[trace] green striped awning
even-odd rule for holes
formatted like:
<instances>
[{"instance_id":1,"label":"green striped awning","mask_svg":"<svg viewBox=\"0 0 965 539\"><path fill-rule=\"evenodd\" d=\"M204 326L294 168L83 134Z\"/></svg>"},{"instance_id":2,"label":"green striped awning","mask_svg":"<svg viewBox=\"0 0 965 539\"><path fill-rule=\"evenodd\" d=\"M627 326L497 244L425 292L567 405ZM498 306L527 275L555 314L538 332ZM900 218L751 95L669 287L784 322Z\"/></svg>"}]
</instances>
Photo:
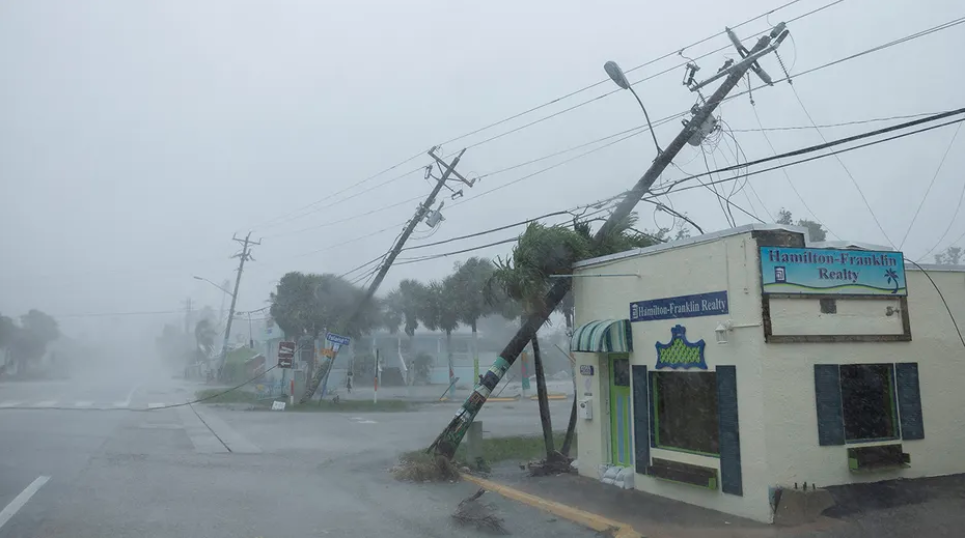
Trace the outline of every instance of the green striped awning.
<instances>
[{"instance_id":1,"label":"green striped awning","mask_svg":"<svg viewBox=\"0 0 965 539\"><path fill-rule=\"evenodd\" d=\"M571 339L571 350L575 352L632 352L632 340L631 325L629 319L607 319L593 321L579 327L575 330Z\"/></svg>"}]
</instances>

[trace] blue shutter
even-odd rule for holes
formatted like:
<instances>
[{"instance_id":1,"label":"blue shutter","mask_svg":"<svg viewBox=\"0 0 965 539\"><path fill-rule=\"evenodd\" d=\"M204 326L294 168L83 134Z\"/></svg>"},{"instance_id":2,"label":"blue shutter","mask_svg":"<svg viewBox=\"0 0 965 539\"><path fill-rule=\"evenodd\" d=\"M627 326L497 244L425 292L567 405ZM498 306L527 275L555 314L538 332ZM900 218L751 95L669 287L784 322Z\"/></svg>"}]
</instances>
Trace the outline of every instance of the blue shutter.
<instances>
[{"instance_id":1,"label":"blue shutter","mask_svg":"<svg viewBox=\"0 0 965 539\"><path fill-rule=\"evenodd\" d=\"M638 474L647 474L650 463L650 415L648 395L648 378L647 367L643 365L632 365L633 416L633 429L635 456L635 469Z\"/></svg>"},{"instance_id":2,"label":"blue shutter","mask_svg":"<svg viewBox=\"0 0 965 539\"><path fill-rule=\"evenodd\" d=\"M918 367L917 363L897 363L896 368L896 382L899 414L902 439L907 440L918 440L924 438L923 420L921 406Z\"/></svg>"},{"instance_id":3,"label":"blue shutter","mask_svg":"<svg viewBox=\"0 0 965 539\"><path fill-rule=\"evenodd\" d=\"M819 445L823 446L834 445L845 445L845 436L841 394L840 389L840 378L838 365L815 365L814 369Z\"/></svg>"},{"instance_id":4,"label":"blue shutter","mask_svg":"<svg viewBox=\"0 0 965 539\"><path fill-rule=\"evenodd\" d=\"M742 477L737 387L736 366L716 366L718 401L719 439L721 490L726 493L742 496Z\"/></svg>"}]
</instances>

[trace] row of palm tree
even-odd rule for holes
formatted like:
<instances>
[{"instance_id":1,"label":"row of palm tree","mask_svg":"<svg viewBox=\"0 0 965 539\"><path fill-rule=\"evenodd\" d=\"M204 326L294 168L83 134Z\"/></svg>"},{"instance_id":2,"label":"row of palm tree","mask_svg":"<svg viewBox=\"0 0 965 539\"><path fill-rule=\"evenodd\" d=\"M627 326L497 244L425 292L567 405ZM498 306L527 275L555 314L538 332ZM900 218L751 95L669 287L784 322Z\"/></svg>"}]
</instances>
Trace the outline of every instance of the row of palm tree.
<instances>
[{"instance_id":1,"label":"row of palm tree","mask_svg":"<svg viewBox=\"0 0 965 539\"><path fill-rule=\"evenodd\" d=\"M329 274L318 275L293 272L285 275L271 297L271 315L287 335L316 337L327 328L338 328L356 338L383 328L395 335L400 329L411 338L419 326L446 333L447 355L451 389L453 372L452 333L463 324L472 330L472 357L478 358L478 322L486 316L497 315L510 319L524 320L527 315L545 309L542 301L554 280L570 274L574 263L579 260L651 245L662 240L666 231L650 234L635 229L636 218L632 215L598 242L593 239L592 221L574 221L572 227L529 224L508 256L489 260L473 257L455 265L454 271L445 277L424 283L407 278L383 298L369 302L358 316L351 316L359 306L361 290L342 278ZM559 453L555 450L539 339L533 338L532 345L540 414L548 461L568 452L573 436L576 415L575 398L564 442ZM573 329L573 299L569 297L558 306L570 333ZM353 327L343 327L344 320L354 319ZM318 386L317 381L305 394L310 396Z\"/></svg>"}]
</instances>

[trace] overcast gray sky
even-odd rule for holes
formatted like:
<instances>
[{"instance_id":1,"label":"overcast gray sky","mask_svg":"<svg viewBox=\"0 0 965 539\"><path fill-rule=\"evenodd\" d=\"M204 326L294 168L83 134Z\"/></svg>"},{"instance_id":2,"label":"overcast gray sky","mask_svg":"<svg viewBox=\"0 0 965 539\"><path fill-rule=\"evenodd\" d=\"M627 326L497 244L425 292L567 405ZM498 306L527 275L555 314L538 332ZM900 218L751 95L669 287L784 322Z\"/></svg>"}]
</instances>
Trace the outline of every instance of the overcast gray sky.
<instances>
[{"instance_id":1,"label":"overcast gray sky","mask_svg":"<svg viewBox=\"0 0 965 539\"><path fill-rule=\"evenodd\" d=\"M611 58L628 69L778 7L785 1L671 2L543 0L526 2L360 1L20 1L0 2L0 312L16 316L33 307L55 314L177 310L185 297L218 308L222 294L192 274L219 282L234 275L232 233L262 238L242 284L238 310L262 308L274 281L290 270L342 273L387 251L403 224L430 186L418 172L346 201L341 199L428 163L429 147L605 79L602 64ZM959 54L965 44L965 24L801 77L793 85L818 124L946 110L963 106ZM655 157L651 139L644 133L485 195L491 190L596 146L484 178L458 203L447 200L444 225L427 241L442 240L611 196L632 185ZM847 0L789 25L793 37L780 48L793 74L965 15L962 1ZM843 168L833 157L786 169L801 199L780 171L755 176L732 200L767 222L783 206L799 217L815 217L840 238L889 245ZM899 245L955 131L955 126L841 156L893 244ZM469 150L458 169L479 176L640 125L644 117L630 94L619 92ZM902 249L912 258L921 257L950 225L965 179L965 134L956 141ZM687 110L694 102L679 68L636 86L654 120ZM804 126L810 123L787 83L752 93L764 126ZM772 154L758 127L747 95L726 103L720 111L750 160ZM506 123L443 146L446 155L615 89L608 82ZM701 188L670 196L673 205L709 231L728 227L715 195ZM68 331L159 325L178 316L60 318ZM387 291L404 278L439 278L469 254L394 267L383 286ZM804 0L736 30L742 38L827 4L832 0ZM771 132L778 152L822 142L815 130ZM513 237L516 229L402 255L439 253ZM705 170L700 150L687 146L675 162L688 173ZM640 204L641 224L649 228L674 225L673 218ZM628 74L632 82L671 67L683 59L674 56ZM733 50L701 58L699 78L715 72ZM332 198L334 194L421 151L423 156ZM829 140L887 124L872 124L823 130ZM722 36L682 53L694 58L728 43ZM953 222L946 245L965 233L964 211ZM665 145L680 128L677 120L656 128ZM732 157L723 142L710 157L723 167ZM775 79L783 74L773 54L762 62ZM502 245L473 253L487 258L509 251ZM738 224L755 221L735 210ZM671 168L666 180L685 175Z\"/></svg>"}]
</instances>

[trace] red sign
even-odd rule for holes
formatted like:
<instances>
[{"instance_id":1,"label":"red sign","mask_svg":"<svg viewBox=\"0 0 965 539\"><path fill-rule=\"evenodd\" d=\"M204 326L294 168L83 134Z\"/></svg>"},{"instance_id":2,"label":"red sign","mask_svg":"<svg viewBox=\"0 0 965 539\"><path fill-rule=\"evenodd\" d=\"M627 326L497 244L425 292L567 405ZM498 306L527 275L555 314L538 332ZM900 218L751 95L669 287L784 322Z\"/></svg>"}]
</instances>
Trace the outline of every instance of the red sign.
<instances>
[{"instance_id":1,"label":"red sign","mask_svg":"<svg viewBox=\"0 0 965 539\"><path fill-rule=\"evenodd\" d=\"M282 368L291 368L293 365L293 360L297 343L290 341L283 341L279 343L278 354L278 366Z\"/></svg>"}]
</instances>

